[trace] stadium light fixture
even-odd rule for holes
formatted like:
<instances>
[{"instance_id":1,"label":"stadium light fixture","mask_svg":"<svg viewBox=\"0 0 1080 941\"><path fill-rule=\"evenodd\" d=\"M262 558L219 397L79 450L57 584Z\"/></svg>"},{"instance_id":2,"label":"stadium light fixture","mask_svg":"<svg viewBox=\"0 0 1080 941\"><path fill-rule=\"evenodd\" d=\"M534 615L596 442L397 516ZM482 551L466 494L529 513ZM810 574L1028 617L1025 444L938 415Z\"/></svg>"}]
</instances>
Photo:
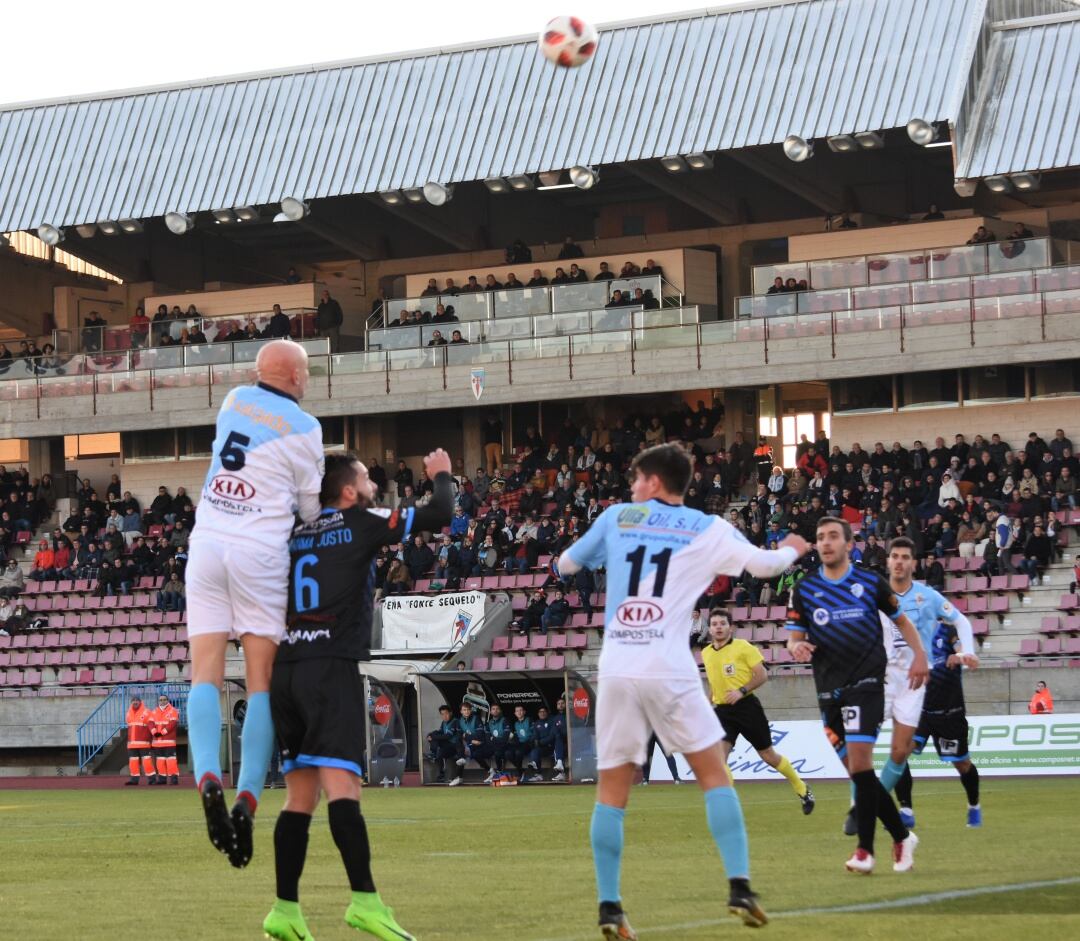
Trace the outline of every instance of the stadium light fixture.
<instances>
[{"instance_id":1,"label":"stadium light fixture","mask_svg":"<svg viewBox=\"0 0 1080 941\"><path fill-rule=\"evenodd\" d=\"M785 154L788 158L794 162L803 162L809 159L813 156L813 143L795 134L790 134L785 139L782 146Z\"/></svg>"},{"instance_id":2,"label":"stadium light fixture","mask_svg":"<svg viewBox=\"0 0 1080 941\"><path fill-rule=\"evenodd\" d=\"M169 231L176 235L183 235L190 231L194 228L194 221L190 216L184 213L176 211L171 211L166 213L164 218L165 224Z\"/></svg>"},{"instance_id":3,"label":"stadium light fixture","mask_svg":"<svg viewBox=\"0 0 1080 941\"><path fill-rule=\"evenodd\" d=\"M77 233L81 238L86 239L92 238L97 232L97 227L96 223L76 225L75 227Z\"/></svg>"},{"instance_id":4,"label":"stadium light fixture","mask_svg":"<svg viewBox=\"0 0 1080 941\"><path fill-rule=\"evenodd\" d=\"M253 222L258 220L259 214L257 210L250 206L235 207L233 210L239 221L246 222Z\"/></svg>"},{"instance_id":5,"label":"stadium light fixture","mask_svg":"<svg viewBox=\"0 0 1080 941\"><path fill-rule=\"evenodd\" d=\"M292 221L282 212L279 212L274 215L272 222L276 223L286 223Z\"/></svg>"},{"instance_id":6,"label":"stadium light fixture","mask_svg":"<svg viewBox=\"0 0 1080 941\"><path fill-rule=\"evenodd\" d=\"M588 190L594 187L599 180L599 172L594 168L586 166L577 165L570 168L569 173L571 183L578 188L584 190Z\"/></svg>"},{"instance_id":7,"label":"stadium light fixture","mask_svg":"<svg viewBox=\"0 0 1080 941\"><path fill-rule=\"evenodd\" d=\"M856 133L854 137L860 148L867 150L880 149L884 148L884 141L882 135L878 132L868 131Z\"/></svg>"},{"instance_id":8,"label":"stadium light fixture","mask_svg":"<svg viewBox=\"0 0 1080 941\"><path fill-rule=\"evenodd\" d=\"M140 234L143 230L143 225L139 220L133 219L123 219L118 223L123 232L130 234Z\"/></svg>"},{"instance_id":9,"label":"stadium light fixture","mask_svg":"<svg viewBox=\"0 0 1080 941\"><path fill-rule=\"evenodd\" d=\"M98 223L99 230L105 235L112 236L118 235L121 231L119 225L116 221L106 220Z\"/></svg>"},{"instance_id":10,"label":"stadium light fixture","mask_svg":"<svg viewBox=\"0 0 1080 941\"><path fill-rule=\"evenodd\" d=\"M430 204L437 207L445 205L452 198L454 186L433 181L429 181L423 185L422 191L424 199Z\"/></svg>"},{"instance_id":11,"label":"stadium light fixture","mask_svg":"<svg viewBox=\"0 0 1080 941\"><path fill-rule=\"evenodd\" d=\"M483 181L488 190L493 194L505 194L510 192L510 186L507 180L502 177L487 178Z\"/></svg>"},{"instance_id":12,"label":"stadium light fixture","mask_svg":"<svg viewBox=\"0 0 1080 941\"><path fill-rule=\"evenodd\" d=\"M403 190L403 195L408 202L415 203L422 203L424 199L423 189L416 187Z\"/></svg>"},{"instance_id":13,"label":"stadium light fixture","mask_svg":"<svg viewBox=\"0 0 1080 941\"><path fill-rule=\"evenodd\" d=\"M1016 190L1022 192L1031 192L1039 189L1041 185L1041 175L1037 172L1023 172L1010 175L1010 179Z\"/></svg>"},{"instance_id":14,"label":"stadium light fixture","mask_svg":"<svg viewBox=\"0 0 1080 941\"><path fill-rule=\"evenodd\" d=\"M230 224L236 221L235 215L231 209L218 209L211 212L217 224Z\"/></svg>"},{"instance_id":15,"label":"stadium light fixture","mask_svg":"<svg viewBox=\"0 0 1080 941\"><path fill-rule=\"evenodd\" d=\"M939 133L938 128L930 122L920 118L913 118L908 123L906 127L907 133L911 141L920 146L927 146L933 143L938 139Z\"/></svg>"},{"instance_id":16,"label":"stadium light fixture","mask_svg":"<svg viewBox=\"0 0 1080 941\"><path fill-rule=\"evenodd\" d=\"M834 152L848 153L858 151L860 148L854 137L850 135L836 135L827 138L827 143L830 149Z\"/></svg>"},{"instance_id":17,"label":"stadium light fixture","mask_svg":"<svg viewBox=\"0 0 1080 941\"><path fill-rule=\"evenodd\" d=\"M544 171L539 173L539 178L543 188L548 188L558 186L561 180L563 171Z\"/></svg>"},{"instance_id":18,"label":"stadium light fixture","mask_svg":"<svg viewBox=\"0 0 1080 941\"><path fill-rule=\"evenodd\" d=\"M688 165L694 170L705 170L712 169L713 165L713 160L709 155L703 152L696 152L685 155L685 159Z\"/></svg>"},{"instance_id":19,"label":"stadium light fixture","mask_svg":"<svg viewBox=\"0 0 1080 941\"><path fill-rule=\"evenodd\" d=\"M686 161L682 156L676 155L661 157L660 162L663 168L670 173L681 173L689 171L689 167Z\"/></svg>"},{"instance_id":20,"label":"stadium light fixture","mask_svg":"<svg viewBox=\"0 0 1080 941\"><path fill-rule=\"evenodd\" d=\"M513 191L525 191L534 189L535 185L533 178L530 175L525 174L507 177L507 181Z\"/></svg>"},{"instance_id":21,"label":"stadium light fixture","mask_svg":"<svg viewBox=\"0 0 1080 941\"><path fill-rule=\"evenodd\" d=\"M10 248L10 240L6 234L0 233L0 248Z\"/></svg>"},{"instance_id":22,"label":"stadium light fixture","mask_svg":"<svg viewBox=\"0 0 1080 941\"><path fill-rule=\"evenodd\" d=\"M1003 175L987 176L984 181L988 189L992 192L999 194L1006 194L1012 192L1013 188L1013 184L1007 176Z\"/></svg>"},{"instance_id":23,"label":"stadium light fixture","mask_svg":"<svg viewBox=\"0 0 1080 941\"><path fill-rule=\"evenodd\" d=\"M281 212L286 216L289 221L299 221L308 215L310 211L309 205L301 199L294 197L286 197L281 200Z\"/></svg>"},{"instance_id":24,"label":"stadium light fixture","mask_svg":"<svg viewBox=\"0 0 1080 941\"><path fill-rule=\"evenodd\" d=\"M64 240L65 235L63 230L56 226L49 224L43 224L37 228L38 238L48 246L56 246Z\"/></svg>"},{"instance_id":25,"label":"stadium light fixture","mask_svg":"<svg viewBox=\"0 0 1080 941\"><path fill-rule=\"evenodd\" d=\"M379 193L380 198L388 205L401 205L404 201L404 197L400 190L392 190L390 191L383 191Z\"/></svg>"},{"instance_id":26,"label":"stadium light fixture","mask_svg":"<svg viewBox=\"0 0 1080 941\"><path fill-rule=\"evenodd\" d=\"M978 181L970 179L958 179L954 181L954 190L961 198L970 198L975 194Z\"/></svg>"}]
</instances>

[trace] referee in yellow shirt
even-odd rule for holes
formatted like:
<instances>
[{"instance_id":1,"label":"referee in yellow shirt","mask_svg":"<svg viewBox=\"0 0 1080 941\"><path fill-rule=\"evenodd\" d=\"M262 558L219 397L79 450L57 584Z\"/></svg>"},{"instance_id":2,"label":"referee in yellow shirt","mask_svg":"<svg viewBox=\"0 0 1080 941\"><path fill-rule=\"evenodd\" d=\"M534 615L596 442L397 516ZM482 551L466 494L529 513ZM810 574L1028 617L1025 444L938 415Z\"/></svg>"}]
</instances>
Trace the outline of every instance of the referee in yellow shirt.
<instances>
[{"instance_id":1,"label":"referee in yellow shirt","mask_svg":"<svg viewBox=\"0 0 1080 941\"><path fill-rule=\"evenodd\" d=\"M750 642L735 638L729 614L724 608L714 608L709 614L709 634L712 642L702 650L702 657L710 685L715 712L725 733L722 743L726 759L740 735L744 736L764 761L787 779L801 802L804 814L811 814L815 805L813 794L786 757L774 750L768 721L760 701L753 692L767 682L768 676L761 653Z\"/></svg>"}]
</instances>

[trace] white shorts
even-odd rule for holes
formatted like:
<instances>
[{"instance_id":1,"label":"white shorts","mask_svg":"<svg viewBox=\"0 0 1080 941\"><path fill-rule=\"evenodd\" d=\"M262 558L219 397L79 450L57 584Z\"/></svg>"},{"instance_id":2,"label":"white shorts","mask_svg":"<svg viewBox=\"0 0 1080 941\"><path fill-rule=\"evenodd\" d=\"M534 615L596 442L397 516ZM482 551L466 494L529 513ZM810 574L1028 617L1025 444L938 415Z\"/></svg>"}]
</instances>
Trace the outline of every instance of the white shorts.
<instances>
[{"instance_id":1,"label":"white shorts","mask_svg":"<svg viewBox=\"0 0 1080 941\"><path fill-rule=\"evenodd\" d=\"M655 732L666 753L694 754L718 743L724 733L700 681L696 679L641 679L613 677L601 680L597 695L596 727L598 768L602 770L629 764L642 765L646 759L646 751L651 735Z\"/></svg>"},{"instance_id":2,"label":"white shorts","mask_svg":"<svg viewBox=\"0 0 1080 941\"><path fill-rule=\"evenodd\" d=\"M926 690L925 684L917 690L910 689L908 675L909 664L905 660L890 661L887 667L885 690L885 718L916 729L920 722Z\"/></svg>"},{"instance_id":3,"label":"white shorts","mask_svg":"<svg viewBox=\"0 0 1080 941\"><path fill-rule=\"evenodd\" d=\"M239 545L207 540L191 543L189 560L185 575L188 631L189 637L204 634L225 633L234 638L249 633L280 642L286 626L289 573L288 553L270 553L255 546Z\"/></svg>"}]
</instances>

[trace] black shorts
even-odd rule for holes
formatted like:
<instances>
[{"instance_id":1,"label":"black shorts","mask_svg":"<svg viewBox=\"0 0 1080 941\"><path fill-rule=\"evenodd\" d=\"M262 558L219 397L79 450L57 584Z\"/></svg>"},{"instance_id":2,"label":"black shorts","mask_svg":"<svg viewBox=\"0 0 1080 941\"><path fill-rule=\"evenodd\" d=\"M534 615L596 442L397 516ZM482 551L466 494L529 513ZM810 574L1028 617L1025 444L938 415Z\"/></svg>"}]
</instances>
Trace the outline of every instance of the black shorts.
<instances>
[{"instance_id":1,"label":"black shorts","mask_svg":"<svg viewBox=\"0 0 1080 941\"><path fill-rule=\"evenodd\" d=\"M772 747L772 737L768 721L757 695L748 695L733 705L715 705L715 713L721 724L724 731L724 741L734 745L741 734L752 747L759 752Z\"/></svg>"},{"instance_id":2,"label":"black shorts","mask_svg":"<svg viewBox=\"0 0 1080 941\"><path fill-rule=\"evenodd\" d=\"M923 713L914 737L914 754L921 754L928 740L933 737L937 754L942 761L956 763L969 759L968 724L965 713L961 710L949 713Z\"/></svg>"},{"instance_id":3,"label":"black shorts","mask_svg":"<svg viewBox=\"0 0 1080 941\"><path fill-rule=\"evenodd\" d=\"M884 677L868 677L852 685L828 692L819 692L818 696L822 719L827 737L839 755L843 757L848 742L875 742L884 718Z\"/></svg>"},{"instance_id":4,"label":"black shorts","mask_svg":"<svg viewBox=\"0 0 1080 941\"><path fill-rule=\"evenodd\" d=\"M281 750L284 774L303 768L327 767L344 769L361 776L364 756L367 702L364 693L364 685L356 661L337 658L316 658L274 664L271 682L271 712Z\"/></svg>"}]
</instances>

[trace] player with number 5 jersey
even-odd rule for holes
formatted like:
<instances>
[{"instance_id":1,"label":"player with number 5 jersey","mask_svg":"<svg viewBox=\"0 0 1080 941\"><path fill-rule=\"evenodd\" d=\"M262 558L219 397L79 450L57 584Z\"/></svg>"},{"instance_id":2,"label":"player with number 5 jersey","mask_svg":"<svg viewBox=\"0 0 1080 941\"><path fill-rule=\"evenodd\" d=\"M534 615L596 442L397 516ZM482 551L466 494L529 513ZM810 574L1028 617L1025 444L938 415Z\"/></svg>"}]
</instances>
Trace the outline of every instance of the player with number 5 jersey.
<instances>
[{"instance_id":1,"label":"player with number 5 jersey","mask_svg":"<svg viewBox=\"0 0 1080 941\"><path fill-rule=\"evenodd\" d=\"M572 575L583 567L607 569L605 631L600 659L596 725L599 780L591 830L600 906L600 928L605 938L631 940L637 938L621 907L620 880L624 812L636 771L644 762L650 737L654 730L666 753L682 752L704 792L708 825L721 854L729 881L729 911L751 927L768 921L750 888L748 849L742 814L720 743L725 734L706 695L687 637L696 600L718 574L741 575L745 570L762 579L777 576L805 552L808 544L798 536L787 537L776 551L756 548L726 521L682 505L692 471L691 459L680 446L664 444L640 452L632 463L631 502L606 508L582 538L561 555L555 564L560 577Z\"/></svg>"},{"instance_id":2,"label":"player with number 5 jersey","mask_svg":"<svg viewBox=\"0 0 1080 941\"><path fill-rule=\"evenodd\" d=\"M269 696L271 669L285 628L289 571L288 541L297 513L304 520L317 519L324 463L321 425L298 404L308 386L308 358L302 346L282 339L261 347L256 362L258 384L230 390L218 413L212 459L198 508L186 576L192 684L188 702L189 734L196 777L211 842L240 869L251 859L253 820L274 745ZM228 640L239 639L245 658L247 709L241 737L241 762L233 811L226 811L221 769L221 697Z\"/></svg>"}]
</instances>

